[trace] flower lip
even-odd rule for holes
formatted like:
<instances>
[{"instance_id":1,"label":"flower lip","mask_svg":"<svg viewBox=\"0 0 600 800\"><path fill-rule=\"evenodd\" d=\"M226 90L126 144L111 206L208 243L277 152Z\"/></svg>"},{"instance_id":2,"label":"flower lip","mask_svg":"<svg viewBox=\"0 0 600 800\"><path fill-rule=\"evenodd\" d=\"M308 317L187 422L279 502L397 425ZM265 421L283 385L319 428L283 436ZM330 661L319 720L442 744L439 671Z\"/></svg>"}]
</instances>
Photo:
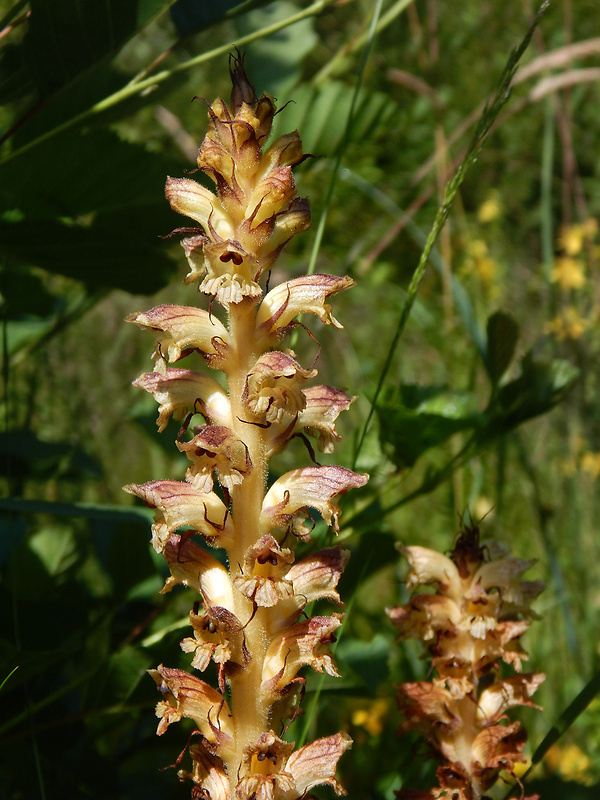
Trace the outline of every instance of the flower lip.
<instances>
[{"instance_id":1,"label":"flower lip","mask_svg":"<svg viewBox=\"0 0 600 800\"><path fill-rule=\"evenodd\" d=\"M308 507L318 510L327 525L332 525L335 532L339 532L339 518L341 511L334 498L345 494L349 489L363 487L370 477L366 474L359 474L338 466L318 466L300 468L286 473L272 485L264 499L261 526L268 532L274 528L285 528L294 522L294 517ZM297 533L301 536L301 530L297 529Z\"/></svg>"},{"instance_id":2,"label":"flower lip","mask_svg":"<svg viewBox=\"0 0 600 800\"><path fill-rule=\"evenodd\" d=\"M275 606L281 600L293 597L294 592L291 580L287 578L287 573L294 560L293 551L287 548L282 548L273 536L265 535L258 540L245 554L242 575L234 578L233 584L239 591L258 606L268 608Z\"/></svg>"},{"instance_id":3,"label":"flower lip","mask_svg":"<svg viewBox=\"0 0 600 800\"><path fill-rule=\"evenodd\" d=\"M138 312L127 316L125 321L137 324L140 328L153 331L157 340L156 357L174 363L192 350L197 350L209 359L222 354L223 349L227 347L229 340L229 334L221 322L206 311L192 307L177 305L162 305L145 312Z\"/></svg>"},{"instance_id":4,"label":"flower lip","mask_svg":"<svg viewBox=\"0 0 600 800\"><path fill-rule=\"evenodd\" d=\"M213 489L212 474L216 470L221 485L229 491L241 483L246 475L251 471L252 465L247 447L237 435L228 426L206 425L199 428L192 440L185 442L177 442L178 449L186 454L192 463L186 473L186 480L194 485L199 491L209 492Z\"/></svg>"},{"instance_id":5,"label":"flower lip","mask_svg":"<svg viewBox=\"0 0 600 800\"><path fill-rule=\"evenodd\" d=\"M160 720L158 734L164 733L169 725L180 720L184 717L193 719L206 740L224 749L230 748L233 742L233 726L231 712L222 695L206 683L182 670L160 666L149 671L159 689L166 699L158 703L156 713Z\"/></svg>"},{"instance_id":6,"label":"flower lip","mask_svg":"<svg viewBox=\"0 0 600 800\"><path fill-rule=\"evenodd\" d=\"M286 416L295 416L306 407L306 398L302 390L304 383L318 373L315 369L304 370L294 358L280 351L269 351L258 358L247 376L244 394L245 403L252 414L259 418L264 418L268 423L281 422Z\"/></svg>"},{"instance_id":7,"label":"flower lip","mask_svg":"<svg viewBox=\"0 0 600 800\"><path fill-rule=\"evenodd\" d=\"M228 510L220 498L213 492L206 493L197 491L190 483L167 480L158 480L139 485L133 484L125 486L124 490L139 497L148 506L156 509L155 521L152 526L153 534L153 546L157 552L162 552L170 534L183 527L191 527L211 541L216 537L223 539L233 535L233 525L229 517Z\"/></svg>"},{"instance_id":8,"label":"flower lip","mask_svg":"<svg viewBox=\"0 0 600 800\"><path fill-rule=\"evenodd\" d=\"M175 419L180 419L197 412L202 414L211 421L226 425L231 423L231 410L229 397L216 381L203 374L180 368L168 368L163 372L145 373L133 382L133 385L149 392L159 404L159 415L157 421L159 433L165 429L171 416Z\"/></svg>"},{"instance_id":9,"label":"flower lip","mask_svg":"<svg viewBox=\"0 0 600 800\"><path fill-rule=\"evenodd\" d=\"M330 324L338 328L342 327L332 314L331 306L325 302L327 297L354 286L355 282L348 277L340 277L324 274L313 274L292 279L272 289L263 300L257 314L256 321L257 330L262 335L281 336L285 330L300 313L313 313L325 324Z\"/></svg>"}]
</instances>

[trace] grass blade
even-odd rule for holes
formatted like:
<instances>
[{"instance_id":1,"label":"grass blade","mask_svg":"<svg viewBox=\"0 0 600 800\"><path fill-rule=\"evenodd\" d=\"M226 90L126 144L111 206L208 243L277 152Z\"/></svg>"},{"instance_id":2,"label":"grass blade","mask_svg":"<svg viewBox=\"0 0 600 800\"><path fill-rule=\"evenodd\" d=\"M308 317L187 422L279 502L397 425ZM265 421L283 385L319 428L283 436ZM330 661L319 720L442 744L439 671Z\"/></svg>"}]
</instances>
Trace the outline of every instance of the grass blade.
<instances>
[{"instance_id":1,"label":"grass blade","mask_svg":"<svg viewBox=\"0 0 600 800\"><path fill-rule=\"evenodd\" d=\"M485 107L465 156L454 175L446 185L443 202L438 211L420 258L409 285L406 299L400 313L399 321L387 354L373 398L370 410L358 441L354 457L354 469L361 450L373 416L378 399L388 374L397 347L409 317L422 281L425 275L433 247L444 226L454 199L470 167L476 159L492 126L508 100L510 88L520 60L525 52L534 33L549 5L549 0L545 0L535 17L522 42L511 52L492 101Z\"/></svg>"}]
</instances>

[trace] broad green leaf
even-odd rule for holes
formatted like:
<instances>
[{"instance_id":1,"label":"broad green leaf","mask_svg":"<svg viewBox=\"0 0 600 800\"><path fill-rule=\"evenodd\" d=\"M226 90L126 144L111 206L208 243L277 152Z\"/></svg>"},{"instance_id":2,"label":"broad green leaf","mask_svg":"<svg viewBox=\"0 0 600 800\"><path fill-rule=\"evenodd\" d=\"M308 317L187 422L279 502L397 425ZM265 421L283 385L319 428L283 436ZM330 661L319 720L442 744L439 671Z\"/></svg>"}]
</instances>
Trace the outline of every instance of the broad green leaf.
<instances>
[{"instance_id":1,"label":"broad green leaf","mask_svg":"<svg viewBox=\"0 0 600 800\"><path fill-rule=\"evenodd\" d=\"M80 555L73 530L66 528L45 528L32 535L29 540L29 548L39 559L49 576L56 578L70 569L79 561Z\"/></svg>"},{"instance_id":2,"label":"broad green leaf","mask_svg":"<svg viewBox=\"0 0 600 800\"><path fill-rule=\"evenodd\" d=\"M345 570L340 582L340 594L345 597L354 591L360 583L384 567L397 560L396 538L390 533L380 531L381 522L380 509L368 507L368 512L363 515L359 514L352 520L352 526L360 526L364 531L358 540L357 547L352 549L352 556Z\"/></svg>"},{"instance_id":3,"label":"broad green leaf","mask_svg":"<svg viewBox=\"0 0 600 800\"><path fill-rule=\"evenodd\" d=\"M510 364L514 355L515 349L519 334L519 328L512 315L497 310L488 320L487 330L486 367L493 385L497 385Z\"/></svg>"},{"instance_id":4,"label":"broad green leaf","mask_svg":"<svg viewBox=\"0 0 600 800\"><path fill-rule=\"evenodd\" d=\"M146 671L150 664L150 656L142 650L131 646L127 646L112 654L107 662L100 665L98 671L87 687L87 696L83 706L87 708L105 709L126 701L134 691L142 679L147 678Z\"/></svg>"},{"instance_id":5,"label":"broad green leaf","mask_svg":"<svg viewBox=\"0 0 600 800\"><path fill-rule=\"evenodd\" d=\"M527 420L548 412L566 396L578 378L579 372L572 364L563 360L543 361L534 359L530 352L522 359L521 376L500 388L496 401L486 415L487 419L478 438L481 440L508 432Z\"/></svg>"},{"instance_id":6,"label":"broad green leaf","mask_svg":"<svg viewBox=\"0 0 600 800\"><path fill-rule=\"evenodd\" d=\"M32 430L24 429L0 433L0 453L3 457L0 461L0 474L35 476L39 480L61 477L80 480L84 477L98 478L100 474L98 464L81 448L65 442L56 442L42 441Z\"/></svg>"},{"instance_id":7,"label":"broad green leaf","mask_svg":"<svg viewBox=\"0 0 600 800\"><path fill-rule=\"evenodd\" d=\"M481 422L481 416L477 410L475 398L471 393L450 392L446 387L430 386L402 385L398 393L378 405L377 409L380 425L380 437L384 445L391 446L394 460L398 467L412 466L422 454L431 448L441 445L455 433L476 427Z\"/></svg>"},{"instance_id":8,"label":"broad green leaf","mask_svg":"<svg viewBox=\"0 0 600 800\"><path fill-rule=\"evenodd\" d=\"M0 29L4 29L4 27L14 22L14 21L26 8L28 0L14 0L12 3L11 0L4 0L4 2L0 3Z\"/></svg>"},{"instance_id":9,"label":"broad green leaf","mask_svg":"<svg viewBox=\"0 0 600 800\"><path fill-rule=\"evenodd\" d=\"M172 273L172 265L168 255L169 246L159 238L177 225L177 219L164 198L164 183L171 164L159 154L151 153L141 146L123 141L112 131L97 128L88 132L72 131L34 149L28 161L28 169L23 173L23 159L16 159L0 166L0 201L4 208L17 210L25 219L0 223L0 253L10 264L38 267L83 281L90 288L119 288L133 292L149 294L162 287Z\"/></svg>"},{"instance_id":10,"label":"broad green leaf","mask_svg":"<svg viewBox=\"0 0 600 800\"><path fill-rule=\"evenodd\" d=\"M28 31L23 44L25 61L41 96L46 97L78 76L90 67L117 51L142 25L153 17L164 3L160 4L155 0L62 0L30 0L31 14Z\"/></svg>"},{"instance_id":11,"label":"broad green leaf","mask_svg":"<svg viewBox=\"0 0 600 800\"><path fill-rule=\"evenodd\" d=\"M12 691L41 673L45 671L54 669L56 665L75 651L71 643L63 640L57 641L55 649L27 649L17 648L14 643L0 638L0 668L3 674L9 673L14 676L4 689L7 693ZM3 718L0 722L0 733L7 719ZM18 671L13 675L16 668L14 664L18 665Z\"/></svg>"},{"instance_id":12,"label":"broad green leaf","mask_svg":"<svg viewBox=\"0 0 600 800\"><path fill-rule=\"evenodd\" d=\"M57 311L61 300L48 292L42 274L26 268L11 268L10 266L4 268L0 274L0 290L3 302L3 312L6 318L14 320L33 321L35 317L46 317Z\"/></svg>"},{"instance_id":13,"label":"broad green leaf","mask_svg":"<svg viewBox=\"0 0 600 800\"><path fill-rule=\"evenodd\" d=\"M22 540L7 564L7 586L25 612L25 607L37 604L43 598L52 594L52 608L62 614L67 610L68 599L61 587L73 586L72 578L83 556L81 548L82 542L77 540L72 529L46 526L40 528ZM51 631L60 625L60 619L56 617L46 622L44 631L36 636L32 630L23 633L21 644L24 649L41 649L54 647L51 641L52 635ZM77 611L86 614L83 608Z\"/></svg>"},{"instance_id":14,"label":"broad green leaf","mask_svg":"<svg viewBox=\"0 0 600 800\"><path fill-rule=\"evenodd\" d=\"M96 128L86 132L76 131L65 134L35 148L27 159L26 169L20 158L0 166L0 204L3 209L18 209L25 215L40 218L75 218L92 213L121 211L126 212L135 207L155 204L168 209L164 194L164 182L172 164L159 154L149 152L142 146L123 141L113 132L107 129Z\"/></svg>"},{"instance_id":15,"label":"broad green leaf","mask_svg":"<svg viewBox=\"0 0 600 800\"><path fill-rule=\"evenodd\" d=\"M162 287L172 275L173 265L167 254L168 245L158 239L158 232L168 230L167 226L152 225L152 218L163 218L162 211L145 214L142 208L127 216L116 214L99 216L90 226L65 224L59 221L41 220L32 225L29 221L0 226L0 253L15 263L38 267L82 281L91 289L104 288L117 288L140 294L150 294Z\"/></svg>"},{"instance_id":16,"label":"broad green leaf","mask_svg":"<svg viewBox=\"0 0 600 800\"><path fill-rule=\"evenodd\" d=\"M354 638L344 637L336 651L336 658L361 678L365 686L373 690L388 679L389 671L390 641L379 632L368 642Z\"/></svg>"},{"instance_id":17,"label":"broad green leaf","mask_svg":"<svg viewBox=\"0 0 600 800\"><path fill-rule=\"evenodd\" d=\"M138 0L137 7L137 27L142 28L163 12L170 8L174 4L175 0Z\"/></svg>"},{"instance_id":18,"label":"broad green leaf","mask_svg":"<svg viewBox=\"0 0 600 800\"><path fill-rule=\"evenodd\" d=\"M220 19L229 12L237 8L240 13L251 10L256 7L272 2L272 0L227 0L221 0L217 3L212 0L176 0L170 10L171 17L181 37L185 37L195 32L206 28Z\"/></svg>"},{"instance_id":19,"label":"broad green leaf","mask_svg":"<svg viewBox=\"0 0 600 800\"><path fill-rule=\"evenodd\" d=\"M48 321L41 319L28 319L24 320L8 321L5 328L6 341L6 351L9 355L13 355L17 351L31 342L39 339L48 332L49 328Z\"/></svg>"},{"instance_id":20,"label":"broad green leaf","mask_svg":"<svg viewBox=\"0 0 600 800\"><path fill-rule=\"evenodd\" d=\"M8 43L0 52L0 101L4 104L18 100L24 97L32 91L33 84L23 60L22 48L15 44Z\"/></svg>"},{"instance_id":21,"label":"broad green leaf","mask_svg":"<svg viewBox=\"0 0 600 800\"><path fill-rule=\"evenodd\" d=\"M114 597L135 597L139 600L153 600L163 585L157 572L149 551L149 538L147 526L140 517L140 524L134 525L129 521L116 527L110 539L107 554L106 570L111 579Z\"/></svg>"},{"instance_id":22,"label":"broad green leaf","mask_svg":"<svg viewBox=\"0 0 600 800\"><path fill-rule=\"evenodd\" d=\"M317 43L318 39L314 31L314 20L307 18L264 39L259 50L249 49L245 58L246 71L259 91L265 90L279 97L288 96L292 85L297 81L301 74L303 60ZM299 5L289 0L281 0L276 3L271 3L262 8L255 9L236 20L236 28L242 36L281 21L299 12Z\"/></svg>"}]
</instances>

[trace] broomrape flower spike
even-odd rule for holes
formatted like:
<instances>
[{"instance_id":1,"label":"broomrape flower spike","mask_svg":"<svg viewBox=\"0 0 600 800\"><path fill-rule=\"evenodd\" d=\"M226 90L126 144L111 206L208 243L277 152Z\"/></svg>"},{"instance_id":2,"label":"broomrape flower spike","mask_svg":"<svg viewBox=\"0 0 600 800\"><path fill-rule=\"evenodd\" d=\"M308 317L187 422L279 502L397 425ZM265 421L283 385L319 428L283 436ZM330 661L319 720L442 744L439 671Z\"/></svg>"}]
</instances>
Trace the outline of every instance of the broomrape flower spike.
<instances>
[{"instance_id":1,"label":"broomrape flower spike","mask_svg":"<svg viewBox=\"0 0 600 800\"><path fill-rule=\"evenodd\" d=\"M183 584L199 593L190 615L191 634L181 641L182 650L191 656L191 667L202 675L212 661L217 667L218 690L194 674L161 665L150 671L163 697L156 707L159 736L182 718L192 719L196 735L188 749L192 768L180 770L179 779L192 781L192 797L207 800L296 800L319 784L329 784L339 795L345 792L334 776L338 760L352 742L343 731L296 749L281 738L287 720L298 714L305 680L298 672L307 665L334 676L338 674L329 650L344 614L299 619L308 604L323 598L341 606L336 587L350 554L336 545L297 561L293 547L298 540L310 541L309 509L315 509L337 534L340 514L339 496L366 483L368 476L335 466L304 466L284 474L267 489L268 461L295 436L314 437L318 449L329 454L340 437L333 423L355 399L327 385L308 385L318 370L302 367L284 343L299 314L313 314L323 323L341 329L329 303L331 296L354 285L350 278L316 274L292 279L271 289L263 299L263 281L286 242L311 225L308 201L297 197L292 170L306 158L297 131L267 144L276 107L269 95L257 97L238 54L229 61L233 88L229 105L218 98L209 109L209 128L197 158L199 168L215 183L214 193L191 179L168 178L165 195L175 210L199 223L199 229L181 242L191 269L184 283L199 283L199 290L210 297L210 310L163 305L127 318L156 337L155 369L135 380L135 385L151 393L159 405L158 428L163 431L171 418L184 420L175 444L190 462L184 480L159 480L124 487L157 512L152 527L152 546L165 557L170 571L163 593ZM193 352L224 374L227 390L207 374L172 366ZM225 549L229 569L211 555L206 545ZM226 311L222 321L213 305Z\"/></svg>"},{"instance_id":2,"label":"broomrape flower spike","mask_svg":"<svg viewBox=\"0 0 600 800\"><path fill-rule=\"evenodd\" d=\"M410 567L406 582L408 590L433 585L435 592L415 593L406 605L386 611L403 639L421 639L426 644L436 675L431 682L404 683L399 688L398 703L403 716L400 732L417 731L424 735L442 762L437 771L439 786L429 792L403 789L396 793L399 800L423 800L442 797L448 800L482 800L504 770L513 773L515 763L525 761L522 752L527 737L518 722L508 723L505 711L518 705L533 706L530 698L546 677L538 672L521 675L522 663L528 657L519 642L535 615L530 605L545 587L541 581L522 581L521 577L535 562L509 557L507 548L492 540L480 545L478 528L465 527L449 557L427 548L416 546L400 548ZM499 678L498 665L499 660L512 667L517 674L504 678Z\"/></svg>"}]
</instances>

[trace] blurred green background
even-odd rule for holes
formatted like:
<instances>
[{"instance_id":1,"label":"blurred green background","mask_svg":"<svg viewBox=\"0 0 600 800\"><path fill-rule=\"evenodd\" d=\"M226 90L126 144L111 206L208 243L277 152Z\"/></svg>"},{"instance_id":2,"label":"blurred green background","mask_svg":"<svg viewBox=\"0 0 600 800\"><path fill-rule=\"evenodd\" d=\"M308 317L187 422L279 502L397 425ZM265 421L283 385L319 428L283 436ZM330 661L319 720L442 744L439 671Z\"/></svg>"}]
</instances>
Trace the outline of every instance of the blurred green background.
<instances>
[{"instance_id":1,"label":"blurred green background","mask_svg":"<svg viewBox=\"0 0 600 800\"><path fill-rule=\"evenodd\" d=\"M595 0L553 0L519 65L510 96L455 198L396 352L387 358L414 271L450 177L461 164L486 100L493 95L510 53L523 39L538 8L529 2L323 0L316 3L188 0L1 0L0 5L0 248L2 320L1 537L0 798L83 798L131 800L190 796L171 768L189 735L183 724L156 738L156 689L144 670L159 663L186 668L190 661L179 649L193 597L185 591L159 596L166 569L149 546L149 515L120 490L125 483L184 475L186 459L172 446L177 424L158 437L154 402L129 384L151 366L152 338L123 322L125 315L163 303L206 303L181 281L187 270L178 240L162 238L183 222L164 201L164 178L190 172L207 125L206 102L229 94L228 51L241 47L252 82L278 99L277 135L297 128L312 158L295 171L299 192L312 201L313 231L293 240L276 263L271 285L307 269L352 275L358 286L333 300L343 332L310 325L320 345L319 380L360 396L337 426L345 439L325 462L354 466L372 475L368 487L345 498L341 539L354 552L340 589L350 613L336 652L342 679L308 678L304 717L292 732L297 740L348 729L356 746L341 762L341 778L354 798L390 798L402 784L424 789L433 769L422 741L398 737L393 685L428 673L417 647L398 646L383 609L405 599L396 541L450 550L462 515L481 523L482 536L508 542L515 556L539 560L526 577L548 582L536 608L542 617L525 637L531 665L549 676L535 698L543 710L523 713L533 750L598 670L600 587L597 486L600 478L600 404L598 400L600 208L600 17ZM600 703L587 697L575 707L580 713L528 780L525 793L573 800L596 797L600 783ZM295 442L273 466L278 472L309 462L303 443ZM309 364L317 345L304 335L293 345ZM317 527L318 544L332 535Z\"/></svg>"}]
</instances>

